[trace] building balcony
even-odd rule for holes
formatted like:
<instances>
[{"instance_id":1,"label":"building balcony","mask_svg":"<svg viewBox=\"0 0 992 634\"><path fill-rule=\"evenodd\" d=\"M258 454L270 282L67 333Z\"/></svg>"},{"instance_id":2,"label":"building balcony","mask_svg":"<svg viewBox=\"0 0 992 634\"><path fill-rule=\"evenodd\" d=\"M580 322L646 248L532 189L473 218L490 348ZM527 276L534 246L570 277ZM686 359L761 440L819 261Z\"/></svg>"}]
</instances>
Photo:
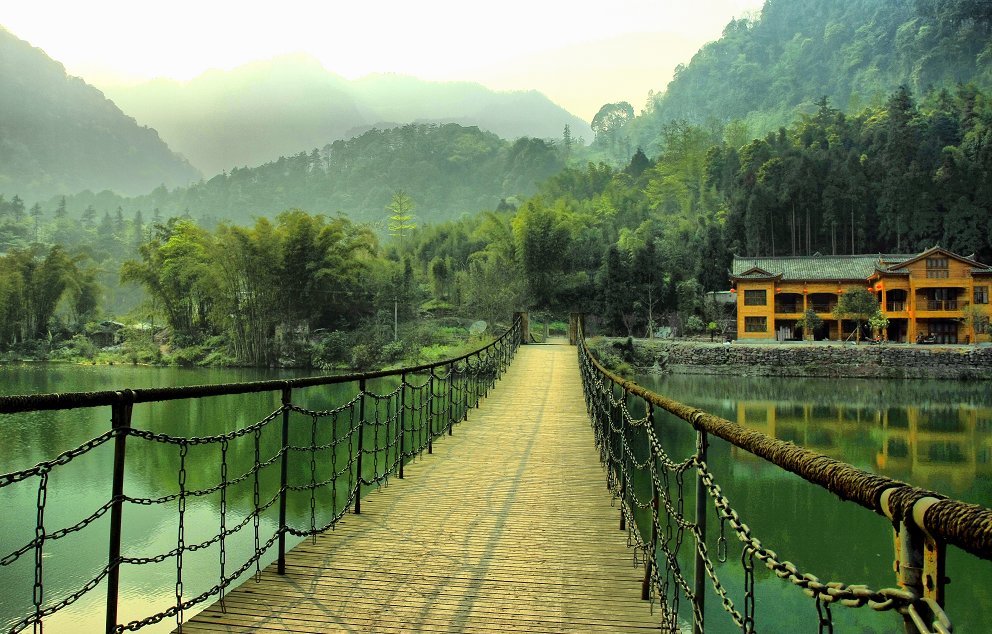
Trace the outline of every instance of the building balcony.
<instances>
[{"instance_id":1,"label":"building balcony","mask_svg":"<svg viewBox=\"0 0 992 634\"><path fill-rule=\"evenodd\" d=\"M908 309L906 301L891 301L886 303L886 312L904 312Z\"/></svg>"},{"instance_id":2,"label":"building balcony","mask_svg":"<svg viewBox=\"0 0 992 634\"><path fill-rule=\"evenodd\" d=\"M962 310L968 305L968 301L954 300L925 300L920 303L920 309L933 312L945 312Z\"/></svg>"},{"instance_id":3,"label":"building balcony","mask_svg":"<svg viewBox=\"0 0 992 634\"><path fill-rule=\"evenodd\" d=\"M831 313L836 305L836 303L824 303L814 302L808 305L817 313Z\"/></svg>"},{"instance_id":4,"label":"building balcony","mask_svg":"<svg viewBox=\"0 0 992 634\"><path fill-rule=\"evenodd\" d=\"M799 314L803 313L803 304L800 302L796 303L782 302L775 302L775 313L795 314Z\"/></svg>"}]
</instances>

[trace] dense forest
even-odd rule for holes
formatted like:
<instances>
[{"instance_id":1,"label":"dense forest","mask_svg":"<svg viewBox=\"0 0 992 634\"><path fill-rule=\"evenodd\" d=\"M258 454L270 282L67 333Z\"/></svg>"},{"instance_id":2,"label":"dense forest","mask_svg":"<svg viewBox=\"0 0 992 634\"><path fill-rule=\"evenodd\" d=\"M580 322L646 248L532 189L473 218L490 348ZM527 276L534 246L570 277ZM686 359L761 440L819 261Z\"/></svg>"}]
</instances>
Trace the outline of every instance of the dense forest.
<instances>
[{"instance_id":1,"label":"dense forest","mask_svg":"<svg viewBox=\"0 0 992 634\"><path fill-rule=\"evenodd\" d=\"M6 316L0 349L55 348L64 340L81 349L105 317L115 316L132 325L123 347L133 360L159 360L170 349L171 361L371 367L427 350L439 326L505 321L514 309L553 315L577 310L594 315L603 331L635 336L667 327L680 334L698 332L726 318L706 292L726 289L731 256L919 252L936 244L992 263L992 97L981 81L916 90L907 66L903 83L855 108L820 93L783 125L757 135L741 118L672 119L659 125L647 147L629 146L655 110L636 117L626 102L606 104L592 124L597 137L589 149L574 142L567 127L559 139L505 141L488 132L456 125L411 125L379 130L255 168L234 170L186 188L160 189L138 198L86 193L29 205L18 196L0 198L0 250L5 252L0 280L0 311ZM930 25L955 24L943 42L989 24L974 2L898 4ZM758 35L787 3L771 1L757 23L747 25L748 38ZM42 285L48 299L35 304L28 290ZM885 0L844 6L889 6ZM833 6L815 15L835 18ZM786 32L767 44L773 51Z\"/></svg>"},{"instance_id":2,"label":"dense forest","mask_svg":"<svg viewBox=\"0 0 992 634\"><path fill-rule=\"evenodd\" d=\"M221 220L246 223L261 215L271 217L283 209L298 208L329 215L346 214L354 221L376 223L395 191L403 190L417 200L421 222L436 222L487 209L495 209L502 199L524 198L534 193L542 180L558 172L564 165L573 144L525 137L511 142L476 127L465 127L455 124L412 124L385 130L373 129L347 141L337 141L318 149L279 159L254 168L238 168L185 187L170 189L161 186L145 195L127 198L105 191L98 193L86 192L66 197L70 215L77 216L90 205L99 210L123 209L126 214L156 210L165 217L189 214L208 226ZM43 203L48 209L58 204L58 196Z\"/></svg>"},{"instance_id":3,"label":"dense forest","mask_svg":"<svg viewBox=\"0 0 992 634\"><path fill-rule=\"evenodd\" d=\"M759 18L743 18L729 22L720 39L705 45L687 65L679 66L666 90L649 98L645 110L627 131L632 146L655 152L661 127L675 119L697 124L742 120L759 135L789 123L802 113L813 113L821 96L843 112L856 113L867 106L879 106L902 84L917 96L935 88L952 88L962 81L986 89L992 88L992 10L985 0L846 0L840 3L817 0L767 0Z\"/></svg>"}]
</instances>

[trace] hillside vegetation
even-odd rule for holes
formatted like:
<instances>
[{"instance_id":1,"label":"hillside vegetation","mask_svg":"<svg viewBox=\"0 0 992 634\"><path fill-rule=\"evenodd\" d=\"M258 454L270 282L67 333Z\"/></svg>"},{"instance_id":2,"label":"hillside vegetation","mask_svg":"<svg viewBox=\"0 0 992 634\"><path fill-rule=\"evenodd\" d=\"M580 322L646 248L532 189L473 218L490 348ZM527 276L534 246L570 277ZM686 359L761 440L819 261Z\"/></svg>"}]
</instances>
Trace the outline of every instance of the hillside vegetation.
<instances>
[{"instance_id":1,"label":"hillside vegetation","mask_svg":"<svg viewBox=\"0 0 992 634\"><path fill-rule=\"evenodd\" d=\"M56 278L68 280L46 324L50 332L76 333L135 297L110 288L107 278L121 272L131 294L143 289L145 298L130 319L168 325L157 339L145 334L145 357L165 338L200 351L179 357L192 362L280 363L285 361L364 366L393 362L410 342L424 342L424 324L499 321L522 307L537 313L585 312L605 332L640 336L666 325L681 335L718 327L726 318L705 293L728 288L728 266L734 254L753 256L917 252L936 245L992 263L992 95L982 86L984 67L951 72L949 61L946 77L977 81L915 92L908 81L855 108L820 95L780 126L756 135L730 112L723 119L658 121L652 150L627 153L624 146L655 112L635 117L628 103L612 103L596 121L598 137L592 149L576 147L565 130L560 140L520 139L512 143L477 128L455 125L409 125L365 134L253 168L236 169L186 188L163 189L129 200L108 193L79 195L32 207L19 198L0 199L0 242L8 251L0 277L0 308L8 317L0 348L24 346L43 331L42 318L26 309L24 290ZM785 5L772 1L747 33L773 33L761 25ZM961 54L948 35L930 54L937 60ZM952 33L984 28L980 15L967 14ZM828 17L857 18L832 7L816 13L823 31ZM902 3L921 16L937 5ZM392 342L392 316L400 317L400 342ZM890 0L849 4L886 8ZM964 2L945 5L962 11L979 5ZM865 24L842 22L842 30L861 29ZM767 50L775 50L782 40L771 38Z\"/></svg>"},{"instance_id":2,"label":"hillside vegetation","mask_svg":"<svg viewBox=\"0 0 992 634\"><path fill-rule=\"evenodd\" d=\"M431 82L407 76L379 74L352 81L329 72L315 59L300 54L246 65L230 71L211 71L189 82L158 80L134 86L109 86L106 93L129 114L158 130L168 144L208 175L236 168L251 167L356 136L374 127L385 129L411 124L454 123L467 127L476 127L513 141L519 137L558 138L566 124L581 135L589 126L538 92L497 92L470 82Z\"/></svg>"},{"instance_id":3,"label":"hillside vegetation","mask_svg":"<svg viewBox=\"0 0 992 634\"><path fill-rule=\"evenodd\" d=\"M863 107L880 105L902 84L918 97L931 88L951 88L963 81L985 88L992 88L992 5L984 0L846 0L838 3L819 0L767 0L758 19L743 18L730 22L719 40L705 45L688 64L677 68L674 78L664 92L654 96L629 132L632 148L639 145L649 152L656 150L661 128L671 120L684 120L698 125L743 120L757 135L790 123L797 115L814 113L822 96L844 112L859 112Z\"/></svg>"},{"instance_id":4,"label":"hillside vegetation","mask_svg":"<svg viewBox=\"0 0 992 634\"><path fill-rule=\"evenodd\" d=\"M199 173L169 149L154 130L140 126L97 90L77 78L67 76L62 65L0 27L0 192L32 200L86 189L110 189L130 195L146 192L161 184L171 187L182 185L199 178Z\"/></svg>"}]
</instances>

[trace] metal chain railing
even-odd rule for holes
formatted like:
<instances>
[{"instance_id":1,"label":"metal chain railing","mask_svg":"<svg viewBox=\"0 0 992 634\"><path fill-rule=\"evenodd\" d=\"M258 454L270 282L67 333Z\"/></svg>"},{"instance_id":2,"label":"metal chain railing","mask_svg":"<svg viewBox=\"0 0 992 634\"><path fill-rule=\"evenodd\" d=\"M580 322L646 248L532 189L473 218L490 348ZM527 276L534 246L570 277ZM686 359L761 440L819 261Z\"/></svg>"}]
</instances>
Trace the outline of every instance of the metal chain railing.
<instances>
[{"instance_id":1,"label":"metal chain railing","mask_svg":"<svg viewBox=\"0 0 992 634\"><path fill-rule=\"evenodd\" d=\"M643 599L656 598L661 604L662 632L681 632L679 604L683 599L691 604L693 632L703 632L706 585L710 586L732 623L744 633L756 631L754 568L758 561L778 577L801 589L815 604L818 631L833 632L832 605L900 613L908 631L930 634L951 632L951 623L943 609L944 562L945 545L954 545L978 557L992 560L992 511L864 471L657 395L611 372L592 357L583 338L579 336L579 356L586 401L600 455L607 472L607 483L621 505L621 528L628 529L628 543L635 548L635 560L645 564ZM822 581L763 545L724 494L706 460L709 437L716 436L832 492L888 518L895 528L897 587L873 589L865 585ZM719 575L709 546L706 522L708 504L713 508L721 526L715 543L717 563L727 561L727 527L740 543L743 595L735 600ZM680 460L672 459L659 438L655 413L660 408L689 423L697 436L695 451ZM696 472L695 509L691 515L684 507L686 474ZM640 402L647 414L636 418L627 407L629 402ZM682 568L682 562L691 556L695 563L691 578ZM642 518L646 526L638 528L637 519Z\"/></svg>"},{"instance_id":2,"label":"metal chain railing","mask_svg":"<svg viewBox=\"0 0 992 634\"><path fill-rule=\"evenodd\" d=\"M362 493L388 484L390 476L404 477L404 463L432 450L434 441L467 417L507 369L521 340L520 320L486 347L450 361L398 370L353 375L235 384L111 392L0 397L0 413L111 406L112 428L92 440L28 469L0 474L0 489L37 479L36 521L33 539L0 556L0 568L11 566L33 550L34 557L31 611L5 628L11 634L30 628L41 633L45 619L71 605L107 580L106 633L132 631L174 617L180 632L185 611L215 596L223 603L226 589L254 567L256 580L260 579L262 558L275 546L278 573L285 572L286 536L311 537L334 527L349 510L360 514ZM229 433L210 436L177 436L132 428L130 419L133 405L139 403L261 392L282 392L282 404L257 422ZM114 446L112 498L72 526L51 530L47 518L49 473L112 441ZM60 598L45 590L45 547L70 534L87 529L109 513L109 561L80 588ZM167 562L176 561L174 604L166 610L120 624L117 613L121 567ZM123 492L127 441L175 446L179 465L174 490L155 497L134 497ZM174 503L177 521L176 548L149 556L123 555L121 547L122 511L126 505L167 508ZM217 584L191 598L184 583L184 556L217 545ZM357 395L331 410L313 410L293 401L293 391L303 388L357 383ZM218 532L205 539L194 539L186 524L191 502L218 494ZM215 451L220 463L217 482L199 487L189 468L192 450ZM230 570L228 542L245 530L254 549L235 570ZM228 493L242 486L250 488L251 503L244 516L234 517ZM306 524L291 526L287 512L291 494L306 498ZM400 384L384 395L368 389L369 380L398 376ZM251 466L239 468L229 476L235 445L245 445ZM270 429L282 432L279 447L266 456L262 436ZM278 507L279 525L267 539L263 533L263 516ZM270 493L267 484L278 475L279 485ZM301 436L304 428L307 439L299 444L290 441Z\"/></svg>"}]
</instances>

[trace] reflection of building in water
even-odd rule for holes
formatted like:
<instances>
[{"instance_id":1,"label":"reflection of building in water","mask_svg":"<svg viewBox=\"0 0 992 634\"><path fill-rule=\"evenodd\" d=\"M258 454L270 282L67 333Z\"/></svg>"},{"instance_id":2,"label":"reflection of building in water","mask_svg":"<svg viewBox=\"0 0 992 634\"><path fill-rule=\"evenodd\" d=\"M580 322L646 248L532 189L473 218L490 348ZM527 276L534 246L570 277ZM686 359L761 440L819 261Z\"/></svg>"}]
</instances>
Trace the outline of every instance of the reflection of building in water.
<instances>
[{"instance_id":1,"label":"reflection of building in water","mask_svg":"<svg viewBox=\"0 0 992 634\"><path fill-rule=\"evenodd\" d=\"M893 409L883 413L881 447L876 457L876 465L882 474L904 474L914 484L937 487L940 483L947 482L962 488L970 486L977 474L992 475L992 408L967 409L923 410L911 407L904 409Z\"/></svg>"},{"instance_id":2,"label":"reflection of building in water","mask_svg":"<svg viewBox=\"0 0 992 634\"><path fill-rule=\"evenodd\" d=\"M841 439L844 435L870 433L872 440L878 438L880 447L875 456L875 466L879 473L906 480L918 486L938 488L945 482L960 490L971 486L977 474L992 475L992 408L953 408L924 410L919 407L891 408L883 410L861 406L819 405L754 400L737 402L737 422L746 427L838 459L850 461L852 457L844 455ZM762 460L747 452L732 446L732 457L741 461Z\"/></svg>"}]
</instances>

